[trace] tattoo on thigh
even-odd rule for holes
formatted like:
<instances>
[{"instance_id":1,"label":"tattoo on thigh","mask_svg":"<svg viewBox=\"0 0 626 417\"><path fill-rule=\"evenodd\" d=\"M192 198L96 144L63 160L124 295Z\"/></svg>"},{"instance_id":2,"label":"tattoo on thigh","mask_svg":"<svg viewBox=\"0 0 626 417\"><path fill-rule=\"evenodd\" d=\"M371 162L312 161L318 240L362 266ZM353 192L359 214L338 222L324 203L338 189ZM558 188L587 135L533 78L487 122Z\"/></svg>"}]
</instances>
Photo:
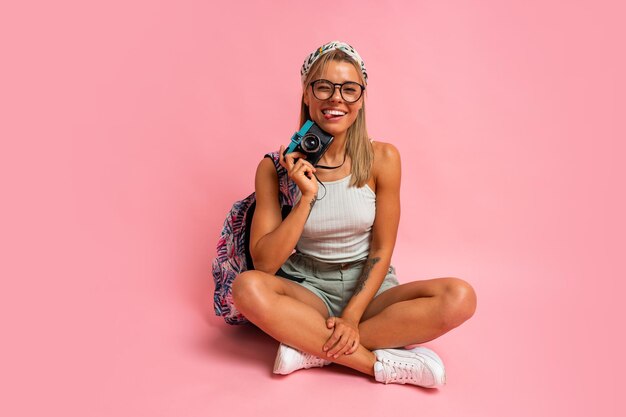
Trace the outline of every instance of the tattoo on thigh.
<instances>
[{"instance_id":1,"label":"tattoo on thigh","mask_svg":"<svg viewBox=\"0 0 626 417\"><path fill-rule=\"evenodd\" d=\"M370 273L376 263L380 262L380 257L374 257L376 258L371 258L367 260L361 275L358 280L356 289L355 290L354 295L359 294L365 287L366 282L369 278Z\"/></svg>"}]
</instances>

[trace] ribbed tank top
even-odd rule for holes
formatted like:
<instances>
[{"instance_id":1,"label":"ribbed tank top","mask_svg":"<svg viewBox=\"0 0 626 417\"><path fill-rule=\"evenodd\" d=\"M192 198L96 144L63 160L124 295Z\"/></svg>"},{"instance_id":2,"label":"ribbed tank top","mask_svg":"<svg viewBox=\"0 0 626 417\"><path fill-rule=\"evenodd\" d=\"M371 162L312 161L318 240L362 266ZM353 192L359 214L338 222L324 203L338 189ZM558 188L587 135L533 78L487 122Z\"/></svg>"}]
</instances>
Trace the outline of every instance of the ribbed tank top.
<instances>
[{"instance_id":1,"label":"ribbed tank top","mask_svg":"<svg viewBox=\"0 0 626 417\"><path fill-rule=\"evenodd\" d=\"M341 263L350 262L367 258L370 246L371 232L375 217L376 201L376 195L368 185L359 188L355 186L349 186L352 174L342 179L324 182L326 193L320 183L318 194L322 199L316 202L305 224L303 232L296 246L296 250L324 262L333 263ZM297 200L302 194L298 191Z\"/></svg>"}]
</instances>

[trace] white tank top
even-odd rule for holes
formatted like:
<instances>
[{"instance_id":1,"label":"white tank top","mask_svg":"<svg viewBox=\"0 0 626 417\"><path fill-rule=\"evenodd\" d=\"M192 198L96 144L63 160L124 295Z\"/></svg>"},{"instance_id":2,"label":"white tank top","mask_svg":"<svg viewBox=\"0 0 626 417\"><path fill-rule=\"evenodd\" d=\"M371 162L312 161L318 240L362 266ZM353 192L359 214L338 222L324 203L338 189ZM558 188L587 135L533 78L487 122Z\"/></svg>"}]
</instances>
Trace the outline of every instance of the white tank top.
<instances>
[{"instance_id":1,"label":"white tank top","mask_svg":"<svg viewBox=\"0 0 626 417\"><path fill-rule=\"evenodd\" d=\"M296 246L297 251L313 257L321 261L331 263L341 263L350 262L367 258L370 246L371 232L375 217L376 205L376 195L368 185L359 188L355 186L349 187L351 174L339 180L324 182L326 193L320 183L317 197L324 196L321 200L316 202L305 224L303 232ZM298 190L297 201L302 196Z\"/></svg>"}]
</instances>

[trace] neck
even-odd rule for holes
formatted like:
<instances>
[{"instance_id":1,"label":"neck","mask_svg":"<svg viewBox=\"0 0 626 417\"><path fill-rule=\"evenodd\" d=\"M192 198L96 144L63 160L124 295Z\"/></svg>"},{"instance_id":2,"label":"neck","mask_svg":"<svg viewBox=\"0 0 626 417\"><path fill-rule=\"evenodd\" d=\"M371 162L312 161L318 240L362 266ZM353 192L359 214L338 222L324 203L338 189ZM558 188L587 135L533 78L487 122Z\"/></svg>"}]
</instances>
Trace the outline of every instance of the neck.
<instances>
[{"instance_id":1,"label":"neck","mask_svg":"<svg viewBox=\"0 0 626 417\"><path fill-rule=\"evenodd\" d=\"M344 134L336 136L331 144L325 152L321 160L324 164L329 165L336 165L342 162L344 158L345 152L346 135Z\"/></svg>"}]
</instances>

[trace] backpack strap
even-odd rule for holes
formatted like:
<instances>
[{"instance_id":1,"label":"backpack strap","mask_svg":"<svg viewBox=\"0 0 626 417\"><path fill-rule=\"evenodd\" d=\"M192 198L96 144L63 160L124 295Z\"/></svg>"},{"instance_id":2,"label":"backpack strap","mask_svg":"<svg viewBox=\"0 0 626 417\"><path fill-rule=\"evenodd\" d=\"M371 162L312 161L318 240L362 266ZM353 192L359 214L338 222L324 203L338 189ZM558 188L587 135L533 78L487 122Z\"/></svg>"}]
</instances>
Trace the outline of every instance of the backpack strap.
<instances>
[{"instance_id":1,"label":"backpack strap","mask_svg":"<svg viewBox=\"0 0 626 417\"><path fill-rule=\"evenodd\" d=\"M289 205L289 211L295 203L298 193L298 188L296 184L289 179L286 169L280 165L279 158L279 151L268 153L264 156L271 159L274 163L278 176L279 184L279 197L281 208Z\"/></svg>"}]
</instances>

